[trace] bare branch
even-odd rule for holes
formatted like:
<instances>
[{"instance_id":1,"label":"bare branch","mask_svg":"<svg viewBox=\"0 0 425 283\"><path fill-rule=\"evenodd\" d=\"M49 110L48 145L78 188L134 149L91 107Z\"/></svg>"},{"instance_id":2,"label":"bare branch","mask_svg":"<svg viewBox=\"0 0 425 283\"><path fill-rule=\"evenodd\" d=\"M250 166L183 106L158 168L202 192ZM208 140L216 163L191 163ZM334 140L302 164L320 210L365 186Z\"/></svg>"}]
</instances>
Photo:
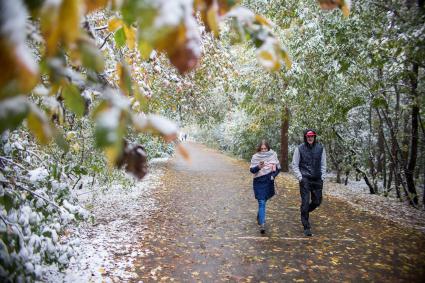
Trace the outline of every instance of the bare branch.
<instances>
[{"instance_id":1,"label":"bare branch","mask_svg":"<svg viewBox=\"0 0 425 283\"><path fill-rule=\"evenodd\" d=\"M26 191L35 196L42 199L48 203L56 208L60 213L61 209L58 205L46 198L32 191L31 190L17 184L14 184L8 181L4 180L0 180L0 182L6 184L14 186L19 189L22 190Z\"/></svg>"},{"instance_id":2,"label":"bare branch","mask_svg":"<svg viewBox=\"0 0 425 283\"><path fill-rule=\"evenodd\" d=\"M108 25L103 25L105 26L94 27L94 29L95 31L104 30L108 28Z\"/></svg>"},{"instance_id":3,"label":"bare branch","mask_svg":"<svg viewBox=\"0 0 425 283\"><path fill-rule=\"evenodd\" d=\"M0 156L0 159L8 162L14 165L19 167L20 169L28 171L28 170L23 167L22 165L18 164L11 160L4 157Z\"/></svg>"},{"instance_id":4,"label":"bare branch","mask_svg":"<svg viewBox=\"0 0 425 283\"><path fill-rule=\"evenodd\" d=\"M112 32L108 34L105 38L102 44L99 48L100 49L102 49L106 43L109 38L113 33Z\"/></svg>"}]
</instances>

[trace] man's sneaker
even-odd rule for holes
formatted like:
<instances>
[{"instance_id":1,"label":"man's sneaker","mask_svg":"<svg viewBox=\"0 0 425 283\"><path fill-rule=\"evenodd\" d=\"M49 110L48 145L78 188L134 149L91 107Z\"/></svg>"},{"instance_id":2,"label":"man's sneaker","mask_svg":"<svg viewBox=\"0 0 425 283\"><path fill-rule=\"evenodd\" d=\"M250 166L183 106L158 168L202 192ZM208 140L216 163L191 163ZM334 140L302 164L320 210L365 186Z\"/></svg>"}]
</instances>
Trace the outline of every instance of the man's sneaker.
<instances>
[{"instance_id":1,"label":"man's sneaker","mask_svg":"<svg viewBox=\"0 0 425 283\"><path fill-rule=\"evenodd\" d=\"M312 236L312 233L310 229L304 229L304 235L307 236Z\"/></svg>"},{"instance_id":2,"label":"man's sneaker","mask_svg":"<svg viewBox=\"0 0 425 283\"><path fill-rule=\"evenodd\" d=\"M263 225L260 225L260 230L261 234L265 234L266 228L265 229L265 224L261 224Z\"/></svg>"}]
</instances>

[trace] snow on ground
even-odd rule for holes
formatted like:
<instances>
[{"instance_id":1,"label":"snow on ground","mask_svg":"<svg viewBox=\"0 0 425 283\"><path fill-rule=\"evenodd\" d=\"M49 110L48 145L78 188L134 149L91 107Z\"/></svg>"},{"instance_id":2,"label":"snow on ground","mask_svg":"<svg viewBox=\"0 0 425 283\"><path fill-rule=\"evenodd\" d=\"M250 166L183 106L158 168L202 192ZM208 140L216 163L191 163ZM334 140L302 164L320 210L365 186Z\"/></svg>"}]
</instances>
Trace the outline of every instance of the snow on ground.
<instances>
[{"instance_id":1,"label":"snow on ground","mask_svg":"<svg viewBox=\"0 0 425 283\"><path fill-rule=\"evenodd\" d=\"M94 217L94 223L85 223L70 230L68 240L75 244L75 257L71 259L71 265L62 273L52 266L45 276L42 282L124 282L136 277L133 262L138 258L150 252L149 250L139 250L139 242L143 240L146 227L146 220L157 207L152 195L160 185L160 179L163 174L163 164L167 159L155 159L150 162L150 172L142 181L136 182L133 188L123 188L118 183L104 193L98 191L81 193L79 197L82 206L86 206L92 213Z\"/></svg>"},{"instance_id":2,"label":"snow on ground","mask_svg":"<svg viewBox=\"0 0 425 283\"><path fill-rule=\"evenodd\" d=\"M354 181L350 180L347 186L333 182L326 182L324 188L324 194L328 195L347 202L355 208L375 215L397 223L404 226L416 229L425 233L425 212L422 207L419 209L414 208L405 202L401 202L394 197L385 197L381 195L371 195L367 186L363 180L359 181ZM419 192L420 199L421 201L423 192ZM332 176L328 176L328 180L333 178Z\"/></svg>"}]
</instances>

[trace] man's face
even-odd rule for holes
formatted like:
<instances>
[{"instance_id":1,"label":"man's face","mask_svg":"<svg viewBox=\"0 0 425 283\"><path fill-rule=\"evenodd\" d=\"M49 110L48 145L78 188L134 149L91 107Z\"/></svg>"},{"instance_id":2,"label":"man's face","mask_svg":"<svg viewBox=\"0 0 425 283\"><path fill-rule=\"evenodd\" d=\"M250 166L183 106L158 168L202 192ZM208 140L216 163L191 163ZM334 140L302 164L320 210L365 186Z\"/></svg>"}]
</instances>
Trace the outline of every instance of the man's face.
<instances>
[{"instance_id":1,"label":"man's face","mask_svg":"<svg viewBox=\"0 0 425 283\"><path fill-rule=\"evenodd\" d=\"M312 134L311 136L307 136L306 139L307 139L307 143L311 145L314 143L314 137Z\"/></svg>"}]
</instances>

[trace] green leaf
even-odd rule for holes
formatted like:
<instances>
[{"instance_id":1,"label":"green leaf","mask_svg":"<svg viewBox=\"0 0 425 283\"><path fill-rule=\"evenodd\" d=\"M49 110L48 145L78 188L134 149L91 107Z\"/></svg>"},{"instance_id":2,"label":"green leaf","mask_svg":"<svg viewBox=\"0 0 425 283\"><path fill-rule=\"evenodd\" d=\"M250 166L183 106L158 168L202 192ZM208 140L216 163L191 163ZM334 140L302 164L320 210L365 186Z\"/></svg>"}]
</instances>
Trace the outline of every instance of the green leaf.
<instances>
[{"instance_id":1,"label":"green leaf","mask_svg":"<svg viewBox=\"0 0 425 283\"><path fill-rule=\"evenodd\" d=\"M0 237L0 262L2 267L10 268L11 264L11 262L9 252L7 246ZM1 268L0 270L1 272ZM3 272L2 274L4 274Z\"/></svg>"},{"instance_id":2,"label":"green leaf","mask_svg":"<svg viewBox=\"0 0 425 283\"><path fill-rule=\"evenodd\" d=\"M0 204L7 210L5 211L9 211L9 209L13 207L14 203L13 199L9 194L5 193L4 195L0 197Z\"/></svg>"},{"instance_id":3,"label":"green leaf","mask_svg":"<svg viewBox=\"0 0 425 283\"><path fill-rule=\"evenodd\" d=\"M126 38L125 33L123 28L121 28L117 30L114 35L115 42L117 46L117 47L121 48L125 46L126 40Z\"/></svg>"},{"instance_id":4,"label":"green leaf","mask_svg":"<svg viewBox=\"0 0 425 283\"><path fill-rule=\"evenodd\" d=\"M38 140L41 144L48 144L50 141L52 137L52 130L49 122L46 116L37 106L33 105L31 105L31 109L29 115L28 113L27 122L28 127L32 133Z\"/></svg>"},{"instance_id":5,"label":"green leaf","mask_svg":"<svg viewBox=\"0 0 425 283\"><path fill-rule=\"evenodd\" d=\"M87 175L88 173L87 169L85 167L77 165L78 166L76 166L71 170L74 172L78 175Z\"/></svg>"},{"instance_id":6,"label":"green leaf","mask_svg":"<svg viewBox=\"0 0 425 283\"><path fill-rule=\"evenodd\" d=\"M22 96L18 96L12 98L0 101L0 134L7 129L12 130L19 126L23 120L27 115L29 111L29 107L28 102L26 97Z\"/></svg>"},{"instance_id":7,"label":"green leaf","mask_svg":"<svg viewBox=\"0 0 425 283\"><path fill-rule=\"evenodd\" d=\"M85 109L85 102L83 98L80 94L79 91L76 86L69 84L64 87L62 93L62 97L64 98L66 107L68 108L78 116L81 117L84 115Z\"/></svg>"},{"instance_id":8,"label":"green leaf","mask_svg":"<svg viewBox=\"0 0 425 283\"><path fill-rule=\"evenodd\" d=\"M58 128L55 128L53 132L53 136L56 143L64 152L68 152L69 150L69 145L64 136L64 135L63 131Z\"/></svg>"},{"instance_id":9,"label":"green leaf","mask_svg":"<svg viewBox=\"0 0 425 283\"><path fill-rule=\"evenodd\" d=\"M119 85L122 92L128 96L132 96L133 94L132 86L131 73L130 69L128 65L125 61L118 65L118 74L120 79L119 81Z\"/></svg>"},{"instance_id":10,"label":"green leaf","mask_svg":"<svg viewBox=\"0 0 425 283\"><path fill-rule=\"evenodd\" d=\"M104 68L104 59L101 54L100 51L92 42L87 42L85 41L80 44L81 59L84 66L94 71L99 73L103 72Z\"/></svg>"},{"instance_id":11,"label":"green leaf","mask_svg":"<svg viewBox=\"0 0 425 283\"><path fill-rule=\"evenodd\" d=\"M388 104L386 100L384 99L386 98L381 97L378 97L374 98L372 102L372 106L375 108L384 108L388 107Z\"/></svg>"},{"instance_id":12,"label":"green leaf","mask_svg":"<svg viewBox=\"0 0 425 283\"><path fill-rule=\"evenodd\" d=\"M118 144L120 145L122 144L122 140L126 132L126 126L125 119L123 119L123 114L120 108L112 107L101 112L97 114L96 121L96 126L95 133L96 145L101 148L113 146Z\"/></svg>"},{"instance_id":13,"label":"green leaf","mask_svg":"<svg viewBox=\"0 0 425 283\"><path fill-rule=\"evenodd\" d=\"M152 25L153 21L156 16L157 12L153 5L154 1L142 0L128 0L124 2L124 3L121 9L122 16L124 21L129 25L133 24L137 20L143 26L148 26Z\"/></svg>"}]
</instances>

